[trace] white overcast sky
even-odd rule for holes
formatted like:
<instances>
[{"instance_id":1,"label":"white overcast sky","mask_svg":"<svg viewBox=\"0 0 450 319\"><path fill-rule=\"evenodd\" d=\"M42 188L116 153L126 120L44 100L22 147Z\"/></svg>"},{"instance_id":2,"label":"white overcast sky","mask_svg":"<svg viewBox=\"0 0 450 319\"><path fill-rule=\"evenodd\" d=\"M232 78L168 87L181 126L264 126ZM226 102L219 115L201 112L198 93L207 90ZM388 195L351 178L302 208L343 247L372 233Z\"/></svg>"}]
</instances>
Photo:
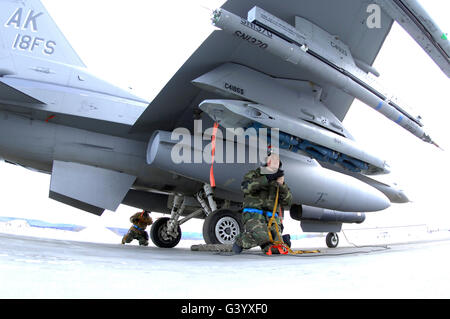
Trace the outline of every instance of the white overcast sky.
<instances>
[{"instance_id":1,"label":"white overcast sky","mask_svg":"<svg viewBox=\"0 0 450 319\"><path fill-rule=\"evenodd\" d=\"M450 225L450 211L448 203L450 178L449 161L450 142L449 135L449 80L402 28L395 23L374 65L381 74L379 81L395 95L408 102L422 115L426 130L445 152L422 142L357 100L352 106L343 123L354 137L372 152L387 160L392 168L392 174L382 178L387 181L395 181L414 202L403 205L394 205L385 212L369 214L366 224L384 226L426 223L439 226ZM149 100L153 99L166 83L213 29L206 7L217 8L225 1L209 0L135 1L89 0L42 0L45 6L68 40L92 73L123 87L132 87L135 93ZM2 197L0 216L23 216L38 219L45 218L60 222L82 223L93 222L121 223L122 227L128 227L128 217L136 210L122 205L116 213L108 212L100 218L47 199L50 176L36 173L0 162L0 193ZM448 12L450 8L450 2L446 0L427 0L421 2L445 33L450 29Z\"/></svg>"}]
</instances>

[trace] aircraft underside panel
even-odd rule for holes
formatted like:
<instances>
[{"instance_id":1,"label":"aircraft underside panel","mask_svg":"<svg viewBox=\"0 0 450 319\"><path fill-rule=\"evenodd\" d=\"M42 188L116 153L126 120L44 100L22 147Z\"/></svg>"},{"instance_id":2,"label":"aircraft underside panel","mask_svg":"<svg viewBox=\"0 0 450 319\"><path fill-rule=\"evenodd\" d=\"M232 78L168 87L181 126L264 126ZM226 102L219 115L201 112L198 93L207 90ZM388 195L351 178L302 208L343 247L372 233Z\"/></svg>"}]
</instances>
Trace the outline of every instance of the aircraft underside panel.
<instances>
[{"instance_id":1,"label":"aircraft underside panel","mask_svg":"<svg viewBox=\"0 0 450 319\"><path fill-rule=\"evenodd\" d=\"M106 169L70 162L54 161L50 189L50 198L80 209L88 211L97 215L101 215L105 209L115 211L122 201L137 177L126 174Z\"/></svg>"},{"instance_id":2,"label":"aircraft underside panel","mask_svg":"<svg viewBox=\"0 0 450 319\"><path fill-rule=\"evenodd\" d=\"M1 100L2 102L6 102L12 104L18 103L37 104L43 104L42 102L16 89L0 81L0 94Z\"/></svg>"}]
</instances>

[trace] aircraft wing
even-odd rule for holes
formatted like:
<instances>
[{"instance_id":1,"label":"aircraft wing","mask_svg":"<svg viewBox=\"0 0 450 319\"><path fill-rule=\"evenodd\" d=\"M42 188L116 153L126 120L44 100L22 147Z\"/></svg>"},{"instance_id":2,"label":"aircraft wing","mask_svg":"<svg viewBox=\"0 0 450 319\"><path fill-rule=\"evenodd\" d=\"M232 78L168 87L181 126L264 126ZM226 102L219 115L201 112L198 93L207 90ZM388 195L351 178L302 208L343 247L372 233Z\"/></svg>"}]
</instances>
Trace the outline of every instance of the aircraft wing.
<instances>
[{"instance_id":1,"label":"aircraft wing","mask_svg":"<svg viewBox=\"0 0 450 319\"><path fill-rule=\"evenodd\" d=\"M156 129L170 130L180 126L189 128L192 124L193 113L197 109L199 103L208 98L216 98L213 93L207 93L192 85L191 81L224 63L231 62L252 68L276 78L315 81L316 77L309 72L297 68L293 68L291 63L277 59L221 31L214 31L191 56L161 91L137 121L131 131L136 132L150 132ZM256 6L260 7L290 24L295 26L295 17L300 16L310 21L347 44L353 57L367 65L372 65L384 41L392 26L393 20L390 16L382 12L381 16L380 27L371 29L367 27L365 22L369 15L367 11L368 2L356 0L343 0L339 1L329 0L312 1L308 0L287 0L274 2L270 0L230 0L223 4L222 8L242 17L246 17L249 10ZM354 97L332 86L323 85L321 100L339 120L343 120L353 101Z\"/></svg>"},{"instance_id":2,"label":"aircraft wing","mask_svg":"<svg viewBox=\"0 0 450 319\"><path fill-rule=\"evenodd\" d=\"M385 12L399 23L433 60L441 69L445 73L447 77L450 77L450 43L446 35L433 20L423 8L417 0L395 0L391 1L375 0L381 6Z\"/></svg>"}]
</instances>

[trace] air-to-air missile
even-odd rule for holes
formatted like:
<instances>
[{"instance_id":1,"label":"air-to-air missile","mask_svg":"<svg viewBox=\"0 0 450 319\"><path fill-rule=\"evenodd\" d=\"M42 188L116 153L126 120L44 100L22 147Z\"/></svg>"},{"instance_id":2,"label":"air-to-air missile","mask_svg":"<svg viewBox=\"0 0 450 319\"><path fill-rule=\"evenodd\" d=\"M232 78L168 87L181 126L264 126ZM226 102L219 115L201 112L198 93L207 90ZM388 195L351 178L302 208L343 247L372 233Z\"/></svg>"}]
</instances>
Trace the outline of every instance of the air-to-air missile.
<instances>
[{"instance_id":1,"label":"air-to-air missile","mask_svg":"<svg viewBox=\"0 0 450 319\"><path fill-rule=\"evenodd\" d=\"M218 9L214 11L212 19L214 26L239 38L251 45L275 56L313 74L321 82L332 85L363 102L425 142L437 145L424 131L420 116L415 117L396 103L385 93L375 87L372 79L359 69L361 68L376 74L376 70L370 70L369 66L362 63L355 63L347 46L312 23L300 18L297 24L301 28L295 28L282 20L259 8L255 7L249 13L249 19L245 19L223 9ZM319 31L323 34L322 41L328 37L335 49L341 52L341 55L349 59L333 59L319 41L314 41L308 31L312 29Z\"/></svg>"}]
</instances>

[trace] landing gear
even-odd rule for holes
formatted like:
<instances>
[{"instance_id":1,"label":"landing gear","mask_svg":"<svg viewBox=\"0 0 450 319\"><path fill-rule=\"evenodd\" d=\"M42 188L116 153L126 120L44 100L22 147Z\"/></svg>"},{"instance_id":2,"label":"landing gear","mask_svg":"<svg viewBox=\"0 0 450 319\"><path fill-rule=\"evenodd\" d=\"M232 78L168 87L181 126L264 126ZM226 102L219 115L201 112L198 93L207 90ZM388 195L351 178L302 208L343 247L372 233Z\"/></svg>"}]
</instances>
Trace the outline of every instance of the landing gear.
<instances>
[{"instance_id":1,"label":"landing gear","mask_svg":"<svg viewBox=\"0 0 450 319\"><path fill-rule=\"evenodd\" d=\"M235 240L237 235L243 230L243 225L241 220L241 216L239 212L228 209L220 209L207 216L203 225L203 236L206 244L233 244Z\"/></svg>"},{"instance_id":2,"label":"landing gear","mask_svg":"<svg viewBox=\"0 0 450 319\"><path fill-rule=\"evenodd\" d=\"M170 218L164 217L159 219L153 223L151 228L150 233L152 241L157 247L164 248L172 248L176 246L179 242L182 234L179 221L178 220L185 208L184 201L184 196L176 194L175 196Z\"/></svg>"},{"instance_id":3,"label":"landing gear","mask_svg":"<svg viewBox=\"0 0 450 319\"><path fill-rule=\"evenodd\" d=\"M195 196L201 208L179 220L185 208L185 203L189 201L189 198L185 198L182 194L174 194L172 210L170 218L159 218L152 226L150 232L151 238L153 242L157 247L166 248L173 248L178 244L181 238L181 230L180 225L194 217L206 216L203 226L203 235L204 239L207 244L233 244L236 239L237 235L243 231L243 226L240 212L235 209L230 209L230 201L226 202L218 209L211 186L205 183L203 187Z\"/></svg>"},{"instance_id":4,"label":"landing gear","mask_svg":"<svg viewBox=\"0 0 450 319\"><path fill-rule=\"evenodd\" d=\"M339 242L339 238L337 233L328 233L326 237L326 243L329 248L335 248L337 247Z\"/></svg>"},{"instance_id":5,"label":"landing gear","mask_svg":"<svg viewBox=\"0 0 450 319\"><path fill-rule=\"evenodd\" d=\"M172 248L176 246L179 242L181 238L182 232L181 234L181 229L178 225L176 232L168 233L168 225L171 218L164 217L160 218L153 223L150 232L150 236L152 241L157 247L164 248Z\"/></svg>"}]
</instances>

